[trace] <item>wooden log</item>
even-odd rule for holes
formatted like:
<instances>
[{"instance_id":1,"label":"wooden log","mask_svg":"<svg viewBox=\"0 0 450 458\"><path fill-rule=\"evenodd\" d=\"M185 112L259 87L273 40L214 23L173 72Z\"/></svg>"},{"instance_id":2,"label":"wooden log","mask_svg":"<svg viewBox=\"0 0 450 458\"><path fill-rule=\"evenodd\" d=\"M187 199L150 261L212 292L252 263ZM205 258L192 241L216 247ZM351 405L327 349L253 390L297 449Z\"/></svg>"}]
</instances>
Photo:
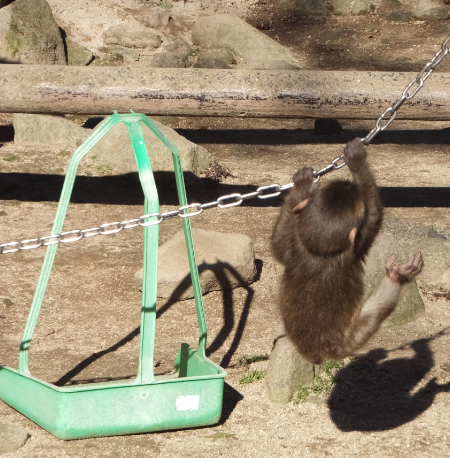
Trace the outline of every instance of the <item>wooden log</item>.
<instances>
[{"instance_id":1,"label":"wooden log","mask_svg":"<svg viewBox=\"0 0 450 458\"><path fill-rule=\"evenodd\" d=\"M401 96L403 90L414 77L413 73L358 71L301 71L182 69L166 69L119 67L88 67L8 65L2 64L0 68L0 112L109 114L116 110L123 113L132 110L152 115L270 117L307 118L339 118L374 119ZM426 81L425 86L411 102L407 102L399 111L398 117L403 119L450 120L450 73L435 73Z\"/></svg>"}]
</instances>

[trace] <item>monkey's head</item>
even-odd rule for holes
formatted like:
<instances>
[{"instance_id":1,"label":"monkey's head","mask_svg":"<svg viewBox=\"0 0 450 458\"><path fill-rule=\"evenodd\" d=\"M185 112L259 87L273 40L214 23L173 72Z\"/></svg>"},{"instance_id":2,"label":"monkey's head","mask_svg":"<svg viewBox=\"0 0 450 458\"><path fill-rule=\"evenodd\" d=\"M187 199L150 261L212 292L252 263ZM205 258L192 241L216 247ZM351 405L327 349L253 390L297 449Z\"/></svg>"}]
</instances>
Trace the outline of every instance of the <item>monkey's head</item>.
<instances>
[{"instance_id":1,"label":"monkey's head","mask_svg":"<svg viewBox=\"0 0 450 458\"><path fill-rule=\"evenodd\" d=\"M299 205L295 210L298 218L300 235L302 242L309 251L321 255L327 255L342 252L352 247L363 222L365 210L364 200L356 185L352 181L337 180L321 185L309 197L306 206Z\"/></svg>"}]
</instances>

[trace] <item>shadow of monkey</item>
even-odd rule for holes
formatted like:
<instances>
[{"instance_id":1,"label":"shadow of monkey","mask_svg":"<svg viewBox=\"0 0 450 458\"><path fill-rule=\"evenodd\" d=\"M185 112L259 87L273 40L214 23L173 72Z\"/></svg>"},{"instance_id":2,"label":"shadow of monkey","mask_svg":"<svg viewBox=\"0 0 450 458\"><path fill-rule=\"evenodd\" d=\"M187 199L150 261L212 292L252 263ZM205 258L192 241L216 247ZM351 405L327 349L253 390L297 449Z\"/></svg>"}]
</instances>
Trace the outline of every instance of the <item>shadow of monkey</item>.
<instances>
[{"instance_id":1,"label":"shadow of monkey","mask_svg":"<svg viewBox=\"0 0 450 458\"><path fill-rule=\"evenodd\" d=\"M430 407L438 393L450 391L450 382L439 386L434 377L423 388L413 391L434 365L433 353L428 345L433 338L415 340L409 347L415 352L413 358L400 358L383 361L388 356L388 351L381 349L375 349L345 367L337 373L334 387L328 399L331 419L341 431L382 431L392 429L411 421Z\"/></svg>"}]
</instances>

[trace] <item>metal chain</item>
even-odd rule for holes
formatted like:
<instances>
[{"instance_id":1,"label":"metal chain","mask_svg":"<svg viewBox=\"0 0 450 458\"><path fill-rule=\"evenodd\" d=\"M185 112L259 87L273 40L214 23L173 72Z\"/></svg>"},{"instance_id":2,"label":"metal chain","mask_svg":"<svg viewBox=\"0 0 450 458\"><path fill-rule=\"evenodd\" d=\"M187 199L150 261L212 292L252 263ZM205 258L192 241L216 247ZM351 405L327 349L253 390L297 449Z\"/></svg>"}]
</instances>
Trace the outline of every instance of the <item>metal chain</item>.
<instances>
[{"instance_id":1,"label":"metal chain","mask_svg":"<svg viewBox=\"0 0 450 458\"><path fill-rule=\"evenodd\" d=\"M180 207L176 210L162 213L155 213L144 215L139 218L118 222L106 223L94 228L82 230L77 230L16 242L0 244L0 254L28 250L60 243L69 243L93 236L115 234L125 229L129 229L139 226L143 227L161 224L164 221L175 217L188 218L201 214L205 210L216 207L223 208L228 208L241 205L243 201L257 197L261 200L279 196L284 191L294 187L293 182L285 185L274 184L260 187L254 192L245 194L235 193L220 197L215 201L203 204L195 203ZM374 128L367 136L361 139L367 146L379 132L384 130L396 119L397 111L407 100L411 100L422 88L426 80L449 52L448 44L450 40L450 35L442 44L440 49L431 61L427 63L414 79L410 82L403 92L401 97L379 117ZM318 171L313 171L316 181L329 172L340 169L346 165L341 155L332 161L331 164ZM417 87L410 93L415 83ZM382 125L383 120L387 122Z\"/></svg>"}]
</instances>

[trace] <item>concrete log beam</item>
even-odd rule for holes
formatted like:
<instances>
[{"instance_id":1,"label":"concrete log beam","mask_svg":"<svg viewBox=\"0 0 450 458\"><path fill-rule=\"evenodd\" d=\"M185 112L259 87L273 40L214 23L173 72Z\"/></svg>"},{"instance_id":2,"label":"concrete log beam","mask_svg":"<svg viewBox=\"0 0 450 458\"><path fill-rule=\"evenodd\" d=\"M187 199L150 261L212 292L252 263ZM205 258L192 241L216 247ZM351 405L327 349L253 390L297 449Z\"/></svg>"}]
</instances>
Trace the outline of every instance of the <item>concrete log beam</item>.
<instances>
[{"instance_id":1,"label":"concrete log beam","mask_svg":"<svg viewBox=\"0 0 450 458\"><path fill-rule=\"evenodd\" d=\"M132 110L152 115L278 117L307 118L342 118L374 119L401 96L403 90L416 74L410 73L355 71L284 71L133 68L10 65L0 65L0 112L109 114L116 110L123 113ZM403 119L450 120L450 73L435 73L427 81L424 87L411 102L406 102L399 112L398 117Z\"/></svg>"}]
</instances>

